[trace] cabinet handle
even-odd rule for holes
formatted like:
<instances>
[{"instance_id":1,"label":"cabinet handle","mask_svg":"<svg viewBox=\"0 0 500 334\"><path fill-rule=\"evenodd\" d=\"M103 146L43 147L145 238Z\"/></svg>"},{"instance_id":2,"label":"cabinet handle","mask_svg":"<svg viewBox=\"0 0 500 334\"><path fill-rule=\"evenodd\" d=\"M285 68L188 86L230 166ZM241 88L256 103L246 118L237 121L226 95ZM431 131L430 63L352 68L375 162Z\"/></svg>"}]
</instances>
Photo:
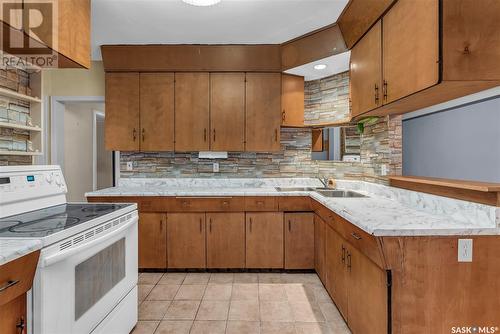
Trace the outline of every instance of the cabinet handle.
<instances>
[{"instance_id":1,"label":"cabinet handle","mask_svg":"<svg viewBox=\"0 0 500 334\"><path fill-rule=\"evenodd\" d=\"M252 231L252 218L249 219L250 224L249 225L249 230L251 234Z\"/></svg>"},{"instance_id":2,"label":"cabinet handle","mask_svg":"<svg viewBox=\"0 0 500 334\"><path fill-rule=\"evenodd\" d=\"M199 230L201 234L202 231L202 218L200 218L199 221Z\"/></svg>"},{"instance_id":3,"label":"cabinet handle","mask_svg":"<svg viewBox=\"0 0 500 334\"><path fill-rule=\"evenodd\" d=\"M1 287L0 288L0 292L2 292L13 286L14 286L20 282L19 280L9 280L6 284Z\"/></svg>"},{"instance_id":4,"label":"cabinet handle","mask_svg":"<svg viewBox=\"0 0 500 334\"><path fill-rule=\"evenodd\" d=\"M222 204L224 206L228 206L229 204L229 202L227 201L223 201Z\"/></svg>"},{"instance_id":5,"label":"cabinet handle","mask_svg":"<svg viewBox=\"0 0 500 334\"><path fill-rule=\"evenodd\" d=\"M386 80L384 80L383 83L383 97L385 102L387 102L388 92L388 84Z\"/></svg>"},{"instance_id":6,"label":"cabinet handle","mask_svg":"<svg viewBox=\"0 0 500 334\"><path fill-rule=\"evenodd\" d=\"M291 231L291 222L289 219L288 224L288 229L290 233Z\"/></svg>"},{"instance_id":7,"label":"cabinet handle","mask_svg":"<svg viewBox=\"0 0 500 334\"><path fill-rule=\"evenodd\" d=\"M20 323L16 324L16 328L18 329L18 333L21 334L23 334L25 329L25 324L24 317L21 317L19 322Z\"/></svg>"},{"instance_id":8,"label":"cabinet handle","mask_svg":"<svg viewBox=\"0 0 500 334\"><path fill-rule=\"evenodd\" d=\"M260 206L264 205L264 201L258 201L255 203L259 206Z\"/></svg>"},{"instance_id":9,"label":"cabinet handle","mask_svg":"<svg viewBox=\"0 0 500 334\"><path fill-rule=\"evenodd\" d=\"M142 142L146 141L145 140L145 128L142 128Z\"/></svg>"},{"instance_id":10,"label":"cabinet handle","mask_svg":"<svg viewBox=\"0 0 500 334\"><path fill-rule=\"evenodd\" d=\"M345 264L346 250L346 248L342 245L341 251L341 255L342 263Z\"/></svg>"},{"instance_id":11,"label":"cabinet handle","mask_svg":"<svg viewBox=\"0 0 500 334\"><path fill-rule=\"evenodd\" d=\"M279 130L275 129L275 142L279 141L278 140L278 131Z\"/></svg>"},{"instance_id":12,"label":"cabinet handle","mask_svg":"<svg viewBox=\"0 0 500 334\"><path fill-rule=\"evenodd\" d=\"M207 130L205 127L204 132L204 142L208 141L207 140Z\"/></svg>"},{"instance_id":13,"label":"cabinet handle","mask_svg":"<svg viewBox=\"0 0 500 334\"><path fill-rule=\"evenodd\" d=\"M216 139L216 129L214 129L213 132L213 140L215 143Z\"/></svg>"},{"instance_id":14,"label":"cabinet handle","mask_svg":"<svg viewBox=\"0 0 500 334\"><path fill-rule=\"evenodd\" d=\"M378 105L379 103L379 88L377 84L375 84L375 104Z\"/></svg>"},{"instance_id":15,"label":"cabinet handle","mask_svg":"<svg viewBox=\"0 0 500 334\"><path fill-rule=\"evenodd\" d=\"M285 122L286 116L285 110L283 110L282 113L282 122Z\"/></svg>"},{"instance_id":16,"label":"cabinet handle","mask_svg":"<svg viewBox=\"0 0 500 334\"><path fill-rule=\"evenodd\" d=\"M352 234L351 232L351 236L357 240L361 240L363 238L357 234L353 232Z\"/></svg>"},{"instance_id":17,"label":"cabinet handle","mask_svg":"<svg viewBox=\"0 0 500 334\"><path fill-rule=\"evenodd\" d=\"M160 219L160 232L164 231L163 230L163 219Z\"/></svg>"},{"instance_id":18,"label":"cabinet handle","mask_svg":"<svg viewBox=\"0 0 500 334\"><path fill-rule=\"evenodd\" d=\"M349 252L347 252L347 267L349 270L350 272L352 267L351 258L352 260L351 256L351 253Z\"/></svg>"},{"instance_id":19,"label":"cabinet handle","mask_svg":"<svg viewBox=\"0 0 500 334\"><path fill-rule=\"evenodd\" d=\"M133 141L135 142L136 141L136 137L137 133L136 128L133 128Z\"/></svg>"}]
</instances>

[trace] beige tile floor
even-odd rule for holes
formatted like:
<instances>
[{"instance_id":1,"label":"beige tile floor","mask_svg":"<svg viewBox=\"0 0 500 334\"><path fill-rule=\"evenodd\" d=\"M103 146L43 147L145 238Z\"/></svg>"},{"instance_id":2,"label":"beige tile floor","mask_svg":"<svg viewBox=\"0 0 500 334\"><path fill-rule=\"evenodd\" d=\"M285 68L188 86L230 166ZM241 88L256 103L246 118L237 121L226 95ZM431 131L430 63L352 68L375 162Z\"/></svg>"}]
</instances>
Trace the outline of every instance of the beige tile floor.
<instances>
[{"instance_id":1,"label":"beige tile floor","mask_svg":"<svg viewBox=\"0 0 500 334\"><path fill-rule=\"evenodd\" d=\"M139 321L132 334L174 334L194 333L215 334L219 333L238 334L268 333L285 334L349 334L349 330L316 274L260 273L141 273L139 277L138 293L139 309Z\"/></svg>"}]
</instances>

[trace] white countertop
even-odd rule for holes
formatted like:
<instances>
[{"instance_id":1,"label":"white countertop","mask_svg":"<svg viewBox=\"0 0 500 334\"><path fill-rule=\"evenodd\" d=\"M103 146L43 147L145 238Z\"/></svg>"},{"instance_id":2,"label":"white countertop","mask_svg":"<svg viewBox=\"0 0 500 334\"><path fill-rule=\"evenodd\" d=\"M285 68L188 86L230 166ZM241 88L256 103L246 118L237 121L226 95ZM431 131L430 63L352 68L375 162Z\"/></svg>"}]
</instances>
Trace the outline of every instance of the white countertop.
<instances>
[{"instance_id":1,"label":"white countertop","mask_svg":"<svg viewBox=\"0 0 500 334\"><path fill-rule=\"evenodd\" d=\"M376 236L431 236L454 235L500 235L500 209L495 207L375 184L361 181L337 181L337 188L357 191L368 196L361 198L333 198L325 197L314 191L302 192L281 192L276 190L275 186L290 187L304 186L321 188L322 184L316 179L286 179L122 179L119 186L89 193L85 196L309 196L365 231Z\"/></svg>"},{"instance_id":2,"label":"white countertop","mask_svg":"<svg viewBox=\"0 0 500 334\"><path fill-rule=\"evenodd\" d=\"M20 239L0 239L0 266L6 263L38 250L42 248L42 243L40 240Z\"/></svg>"}]
</instances>

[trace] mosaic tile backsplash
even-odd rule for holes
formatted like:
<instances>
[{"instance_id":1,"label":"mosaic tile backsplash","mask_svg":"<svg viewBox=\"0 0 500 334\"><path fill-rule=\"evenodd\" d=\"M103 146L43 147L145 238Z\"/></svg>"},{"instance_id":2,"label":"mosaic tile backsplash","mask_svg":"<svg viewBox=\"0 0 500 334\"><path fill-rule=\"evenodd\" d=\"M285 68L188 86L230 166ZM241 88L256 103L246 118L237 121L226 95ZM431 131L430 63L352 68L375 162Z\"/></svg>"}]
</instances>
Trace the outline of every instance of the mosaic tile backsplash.
<instances>
[{"instance_id":1,"label":"mosaic tile backsplash","mask_svg":"<svg viewBox=\"0 0 500 334\"><path fill-rule=\"evenodd\" d=\"M281 128L281 151L274 153L228 152L228 159L198 159L198 152L179 153L169 152L121 152L120 171L121 177L166 177L209 177L232 178L277 177L332 177L340 179L355 179L387 184L387 177L382 175L382 165L386 166L388 175L400 175L402 159L401 150L401 117L382 118L375 124L367 127L361 139L361 161L354 163L311 160L311 129L289 128ZM330 122L345 118L348 114L349 79L347 72L315 81L305 82L305 122ZM220 171L213 174L213 162L218 162ZM133 170L127 172L126 167L127 162L132 162Z\"/></svg>"}]
</instances>

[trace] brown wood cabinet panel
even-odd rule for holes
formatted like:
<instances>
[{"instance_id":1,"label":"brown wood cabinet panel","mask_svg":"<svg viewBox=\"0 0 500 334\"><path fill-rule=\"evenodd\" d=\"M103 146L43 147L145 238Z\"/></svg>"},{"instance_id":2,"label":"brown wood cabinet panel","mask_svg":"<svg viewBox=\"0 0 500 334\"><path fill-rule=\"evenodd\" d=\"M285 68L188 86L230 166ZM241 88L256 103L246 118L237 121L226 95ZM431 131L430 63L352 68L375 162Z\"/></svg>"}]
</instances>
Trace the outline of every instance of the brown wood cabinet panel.
<instances>
[{"instance_id":1,"label":"brown wood cabinet panel","mask_svg":"<svg viewBox=\"0 0 500 334\"><path fill-rule=\"evenodd\" d=\"M347 316L349 327L353 333L364 333L383 334L388 333L388 300L387 279L386 272L378 267L360 252L354 248L350 247L346 258L349 279L348 286L348 307Z\"/></svg>"},{"instance_id":2,"label":"brown wood cabinet panel","mask_svg":"<svg viewBox=\"0 0 500 334\"><path fill-rule=\"evenodd\" d=\"M35 251L0 266L0 288L9 285L9 287L0 292L0 305L6 304L27 291L31 288L40 252L41 251ZM17 283L12 283L17 281Z\"/></svg>"},{"instance_id":3,"label":"brown wood cabinet panel","mask_svg":"<svg viewBox=\"0 0 500 334\"><path fill-rule=\"evenodd\" d=\"M283 268L284 262L284 248L283 213L279 212L261 212L257 213L246 213L246 268L259 268L263 269L274 268Z\"/></svg>"},{"instance_id":4,"label":"brown wood cabinet panel","mask_svg":"<svg viewBox=\"0 0 500 334\"><path fill-rule=\"evenodd\" d=\"M141 128L140 139L140 147L141 151L173 151L174 147L174 73L140 73L140 124Z\"/></svg>"},{"instance_id":5,"label":"brown wood cabinet panel","mask_svg":"<svg viewBox=\"0 0 500 334\"><path fill-rule=\"evenodd\" d=\"M382 24L379 20L356 45L351 51L350 68L350 85L351 115L356 116L378 107L382 104L382 32Z\"/></svg>"},{"instance_id":6,"label":"brown wood cabinet panel","mask_svg":"<svg viewBox=\"0 0 500 334\"><path fill-rule=\"evenodd\" d=\"M207 73L175 73L175 151L204 151L209 150L209 74Z\"/></svg>"},{"instance_id":7,"label":"brown wood cabinet panel","mask_svg":"<svg viewBox=\"0 0 500 334\"><path fill-rule=\"evenodd\" d=\"M280 151L281 100L281 74L277 73L247 73L246 78L246 151L267 152Z\"/></svg>"},{"instance_id":8,"label":"brown wood cabinet panel","mask_svg":"<svg viewBox=\"0 0 500 334\"><path fill-rule=\"evenodd\" d=\"M287 213L284 215L285 227L285 269L314 269L314 213Z\"/></svg>"},{"instance_id":9,"label":"brown wood cabinet panel","mask_svg":"<svg viewBox=\"0 0 500 334\"><path fill-rule=\"evenodd\" d=\"M244 205L245 201L244 197L174 197L174 202L169 204L169 211L184 212L200 212L237 211L244 211Z\"/></svg>"},{"instance_id":10,"label":"brown wood cabinet panel","mask_svg":"<svg viewBox=\"0 0 500 334\"><path fill-rule=\"evenodd\" d=\"M139 264L139 268L144 269L167 269L167 228L166 215L162 213L140 213L139 217L138 238L138 242L139 254L138 258Z\"/></svg>"},{"instance_id":11,"label":"brown wood cabinet panel","mask_svg":"<svg viewBox=\"0 0 500 334\"><path fill-rule=\"evenodd\" d=\"M105 99L106 103L105 124L105 146L107 150L130 151L139 151L140 147L139 133L140 125L139 80L139 73L106 73L105 82Z\"/></svg>"},{"instance_id":12,"label":"brown wood cabinet panel","mask_svg":"<svg viewBox=\"0 0 500 334\"><path fill-rule=\"evenodd\" d=\"M304 126L304 78L305 77L287 74L282 74L282 93L281 97L282 115L282 126L300 127Z\"/></svg>"},{"instance_id":13,"label":"brown wood cabinet panel","mask_svg":"<svg viewBox=\"0 0 500 334\"><path fill-rule=\"evenodd\" d=\"M5 334L24 334L28 332L27 323L27 305L26 293L23 293L8 303L4 304L0 306L0 333ZM24 325L23 329L17 326L21 326Z\"/></svg>"},{"instance_id":14,"label":"brown wood cabinet panel","mask_svg":"<svg viewBox=\"0 0 500 334\"><path fill-rule=\"evenodd\" d=\"M207 213L206 218L208 226L207 227L207 268L245 268L245 215L242 211L238 213Z\"/></svg>"},{"instance_id":15,"label":"brown wood cabinet panel","mask_svg":"<svg viewBox=\"0 0 500 334\"><path fill-rule=\"evenodd\" d=\"M348 287L350 283L349 280L347 268L347 261L348 243L343 240L341 236L329 226L326 226L326 287L329 293L343 317L349 321L348 317ZM362 334L366 332L358 332Z\"/></svg>"},{"instance_id":16,"label":"brown wood cabinet panel","mask_svg":"<svg viewBox=\"0 0 500 334\"><path fill-rule=\"evenodd\" d=\"M205 213L167 213L167 248L168 268L206 268L206 238Z\"/></svg>"},{"instance_id":17,"label":"brown wood cabinet panel","mask_svg":"<svg viewBox=\"0 0 500 334\"><path fill-rule=\"evenodd\" d=\"M314 260L315 270L323 283L326 285L326 229L327 227L325 222L319 216L315 214L314 217Z\"/></svg>"},{"instance_id":18,"label":"brown wood cabinet panel","mask_svg":"<svg viewBox=\"0 0 500 334\"><path fill-rule=\"evenodd\" d=\"M278 201L276 197L271 197L259 196L249 197L245 196L245 211L278 211Z\"/></svg>"},{"instance_id":19,"label":"brown wood cabinet panel","mask_svg":"<svg viewBox=\"0 0 500 334\"><path fill-rule=\"evenodd\" d=\"M323 129L312 129L312 152L322 152L324 148L323 147Z\"/></svg>"},{"instance_id":20,"label":"brown wood cabinet panel","mask_svg":"<svg viewBox=\"0 0 500 334\"><path fill-rule=\"evenodd\" d=\"M306 196L279 196L278 199L279 210L282 211L312 211L311 202L310 197Z\"/></svg>"},{"instance_id":21,"label":"brown wood cabinet panel","mask_svg":"<svg viewBox=\"0 0 500 334\"><path fill-rule=\"evenodd\" d=\"M369 29L382 15L390 6L395 0L351 0L346 7L337 21L340 28L346 44L348 48L352 48Z\"/></svg>"},{"instance_id":22,"label":"brown wood cabinet panel","mask_svg":"<svg viewBox=\"0 0 500 334\"><path fill-rule=\"evenodd\" d=\"M245 73L210 73L210 80L210 149L214 151L244 151L245 117Z\"/></svg>"},{"instance_id":23,"label":"brown wood cabinet panel","mask_svg":"<svg viewBox=\"0 0 500 334\"><path fill-rule=\"evenodd\" d=\"M385 88L384 103L389 103L429 87L438 83L439 79L439 11L438 0L422 0L418 1L408 0L398 0L382 19L383 29L383 75Z\"/></svg>"},{"instance_id":24,"label":"brown wood cabinet panel","mask_svg":"<svg viewBox=\"0 0 500 334\"><path fill-rule=\"evenodd\" d=\"M443 80L500 80L499 56L500 52L500 2L496 0L483 0L479 2L474 0L442 0L443 11L442 21L443 33Z\"/></svg>"}]
</instances>

